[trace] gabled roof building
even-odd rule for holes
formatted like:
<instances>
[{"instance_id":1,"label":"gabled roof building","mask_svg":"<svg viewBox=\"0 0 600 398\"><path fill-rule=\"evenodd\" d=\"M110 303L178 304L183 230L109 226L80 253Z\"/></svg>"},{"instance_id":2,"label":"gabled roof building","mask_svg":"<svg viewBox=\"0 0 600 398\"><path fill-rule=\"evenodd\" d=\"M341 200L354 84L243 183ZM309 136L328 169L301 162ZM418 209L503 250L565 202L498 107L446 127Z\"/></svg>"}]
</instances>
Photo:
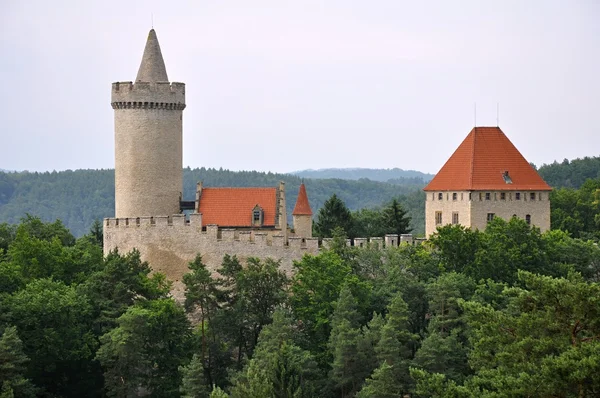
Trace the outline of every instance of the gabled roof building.
<instances>
[{"instance_id":1,"label":"gabled roof building","mask_svg":"<svg viewBox=\"0 0 600 398\"><path fill-rule=\"evenodd\" d=\"M549 194L551 188L521 154L499 127L475 127L464 140L436 175L424 189L426 193L426 232L427 238L436 231L437 227L448 224L460 224L470 228L483 230L488 222L495 217L501 217L508 220L512 217L520 217L544 231L550 229L550 209Z\"/></svg>"}]
</instances>

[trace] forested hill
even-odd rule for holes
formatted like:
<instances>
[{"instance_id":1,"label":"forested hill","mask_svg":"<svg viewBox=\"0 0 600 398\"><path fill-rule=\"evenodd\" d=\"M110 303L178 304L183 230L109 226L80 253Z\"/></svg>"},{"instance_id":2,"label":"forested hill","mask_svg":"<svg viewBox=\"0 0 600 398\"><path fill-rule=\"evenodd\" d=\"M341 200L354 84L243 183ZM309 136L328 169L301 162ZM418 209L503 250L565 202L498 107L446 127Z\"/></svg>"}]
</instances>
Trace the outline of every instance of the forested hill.
<instances>
[{"instance_id":1,"label":"forested hill","mask_svg":"<svg viewBox=\"0 0 600 398\"><path fill-rule=\"evenodd\" d=\"M357 180L365 178L375 181L386 182L403 185L408 185L413 184L418 185L422 185L432 179L434 175L412 170L405 170L397 168L389 169L353 168L329 168L325 169L296 171L289 173L300 177L316 179L323 179L334 178L350 180Z\"/></svg>"},{"instance_id":2,"label":"forested hill","mask_svg":"<svg viewBox=\"0 0 600 398\"><path fill-rule=\"evenodd\" d=\"M580 188L587 179L595 179L600 178L600 156L598 157L590 157L578 158L570 161L566 159L559 163L555 161L551 164L541 166L538 171L544 180L550 185L555 188Z\"/></svg>"},{"instance_id":3,"label":"forested hill","mask_svg":"<svg viewBox=\"0 0 600 398\"><path fill-rule=\"evenodd\" d=\"M16 223L26 214L36 215L47 221L60 219L77 237L87 233L94 220L114 216L114 170L67 170L69 171L39 173L35 172L0 173L0 222ZM351 210L379 206L397 197L407 210L413 221L414 232L421 235L424 231L424 198L421 189L424 184L390 184L363 179L355 181L336 179L305 179L311 205L315 213L332 194L337 194ZM195 196L196 181L203 181L204 186L276 186L279 181L285 181L288 215L293 209L301 178L289 175L249 171L236 172L220 169L195 169L185 168L184 173L184 199L192 200Z\"/></svg>"}]
</instances>

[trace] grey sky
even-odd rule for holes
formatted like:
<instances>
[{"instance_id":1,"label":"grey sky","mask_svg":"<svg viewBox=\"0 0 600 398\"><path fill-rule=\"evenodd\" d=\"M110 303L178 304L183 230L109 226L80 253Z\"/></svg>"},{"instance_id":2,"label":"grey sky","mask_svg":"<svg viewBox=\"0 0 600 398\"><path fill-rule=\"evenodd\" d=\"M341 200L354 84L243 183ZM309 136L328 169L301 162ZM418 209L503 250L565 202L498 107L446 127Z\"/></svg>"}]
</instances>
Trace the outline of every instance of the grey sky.
<instances>
[{"instance_id":1,"label":"grey sky","mask_svg":"<svg viewBox=\"0 0 600 398\"><path fill-rule=\"evenodd\" d=\"M0 2L0 74L4 77L0 103L0 169L41 170L114 167L113 112L110 106L110 83L135 79L153 13L156 28L170 80L186 82L187 108L184 112L184 165L282 172L308 168L345 167L402 168L435 173L474 126L473 104L477 103L477 125L496 125L496 103L500 102L500 126L527 159L539 165L558 159L600 155L600 132L597 115L600 111L600 1L446 1L426 2L389 0L205 1L27 1L5 0Z\"/></svg>"}]
</instances>

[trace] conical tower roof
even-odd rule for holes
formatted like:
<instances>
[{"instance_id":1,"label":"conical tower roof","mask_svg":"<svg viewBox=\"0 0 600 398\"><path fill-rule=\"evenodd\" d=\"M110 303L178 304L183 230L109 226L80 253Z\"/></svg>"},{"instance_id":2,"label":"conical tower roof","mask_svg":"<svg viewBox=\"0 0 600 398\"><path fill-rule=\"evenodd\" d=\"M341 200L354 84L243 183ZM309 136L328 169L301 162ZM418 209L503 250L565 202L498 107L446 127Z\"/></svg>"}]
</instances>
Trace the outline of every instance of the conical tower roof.
<instances>
[{"instance_id":1,"label":"conical tower roof","mask_svg":"<svg viewBox=\"0 0 600 398\"><path fill-rule=\"evenodd\" d=\"M475 127L456 150L441 169L424 189L426 191L479 190L551 190L551 188L521 154L499 127Z\"/></svg>"},{"instance_id":2,"label":"conical tower roof","mask_svg":"<svg viewBox=\"0 0 600 398\"><path fill-rule=\"evenodd\" d=\"M155 30L151 29L149 33L138 73L136 78L136 82L169 82L165 65Z\"/></svg>"},{"instance_id":3,"label":"conical tower roof","mask_svg":"<svg viewBox=\"0 0 600 398\"><path fill-rule=\"evenodd\" d=\"M292 215L311 215L313 214L309 203L304 183L301 183L296 203Z\"/></svg>"}]
</instances>

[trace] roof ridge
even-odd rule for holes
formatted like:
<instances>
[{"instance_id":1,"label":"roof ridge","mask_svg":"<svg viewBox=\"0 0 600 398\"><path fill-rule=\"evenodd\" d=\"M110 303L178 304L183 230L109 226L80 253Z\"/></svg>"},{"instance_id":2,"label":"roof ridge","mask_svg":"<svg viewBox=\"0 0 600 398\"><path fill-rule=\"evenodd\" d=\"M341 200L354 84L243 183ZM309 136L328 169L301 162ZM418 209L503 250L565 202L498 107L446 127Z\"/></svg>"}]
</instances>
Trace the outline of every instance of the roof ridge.
<instances>
[{"instance_id":1,"label":"roof ridge","mask_svg":"<svg viewBox=\"0 0 600 398\"><path fill-rule=\"evenodd\" d=\"M477 128L475 125L472 132L473 134L473 138L471 154L470 159L470 167L469 186L472 187L473 185L474 165L475 150L476 146L477 132Z\"/></svg>"}]
</instances>

